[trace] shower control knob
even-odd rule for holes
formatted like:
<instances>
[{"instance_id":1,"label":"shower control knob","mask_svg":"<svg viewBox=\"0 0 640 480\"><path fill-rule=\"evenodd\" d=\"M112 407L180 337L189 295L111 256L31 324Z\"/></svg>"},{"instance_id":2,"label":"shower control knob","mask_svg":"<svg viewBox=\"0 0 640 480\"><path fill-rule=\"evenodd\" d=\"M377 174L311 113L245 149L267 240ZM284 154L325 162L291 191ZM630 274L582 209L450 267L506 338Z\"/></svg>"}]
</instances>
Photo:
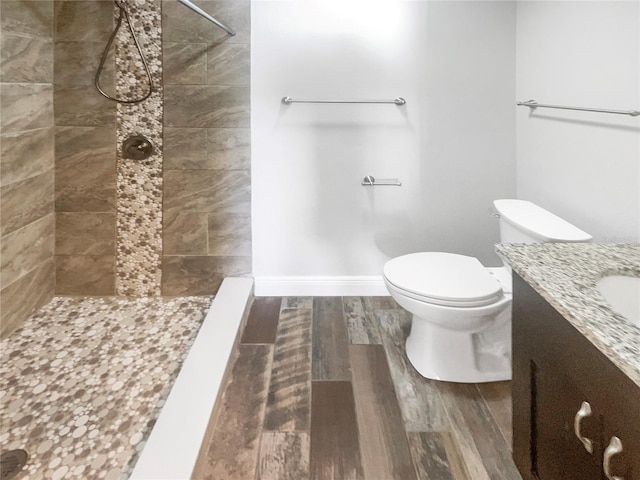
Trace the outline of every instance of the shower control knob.
<instances>
[{"instance_id":1,"label":"shower control knob","mask_svg":"<svg viewBox=\"0 0 640 480\"><path fill-rule=\"evenodd\" d=\"M122 149L123 158L137 160L143 160L147 159L152 155L154 150L153 143L145 135L136 135L128 138L123 142Z\"/></svg>"}]
</instances>

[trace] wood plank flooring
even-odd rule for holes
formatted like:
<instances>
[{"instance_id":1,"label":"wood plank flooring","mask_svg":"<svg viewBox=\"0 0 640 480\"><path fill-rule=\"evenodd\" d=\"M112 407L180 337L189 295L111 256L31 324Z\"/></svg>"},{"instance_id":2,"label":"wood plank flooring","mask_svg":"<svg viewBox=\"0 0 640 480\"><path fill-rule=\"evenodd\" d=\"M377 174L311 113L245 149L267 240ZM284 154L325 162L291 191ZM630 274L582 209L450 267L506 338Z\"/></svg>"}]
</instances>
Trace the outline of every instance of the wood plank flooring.
<instances>
[{"instance_id":1,"label":"wood plank flooring","mask_svg":"<svg viewBox=\"0 0 640 480\"><path fill-rule=\"evenodd\" d=\"M522 480L511 459L511 411L509 382L486 384L456 384L426 380L415 371L404 355L404 344L411 325L410 316L389 297L271 297L255 299L240 343L232 356L233 365L208 428L192 478L202 480Z\"/></svg>"},{"instance_id":2,"label":"wood plank flooring","mask_svg":"<svg viewBox=\"0 0 640 480\"><path fill-rule=\"evenodd\" d=\"M311 443L310 454L311 469L310 474L310 479L342 480L359 480L364 479L359 443L358 430L355 408L354 394L350 381L323 381L314 383L312 389L312 416L310 436Z\"/></svg>"}]
</instances>

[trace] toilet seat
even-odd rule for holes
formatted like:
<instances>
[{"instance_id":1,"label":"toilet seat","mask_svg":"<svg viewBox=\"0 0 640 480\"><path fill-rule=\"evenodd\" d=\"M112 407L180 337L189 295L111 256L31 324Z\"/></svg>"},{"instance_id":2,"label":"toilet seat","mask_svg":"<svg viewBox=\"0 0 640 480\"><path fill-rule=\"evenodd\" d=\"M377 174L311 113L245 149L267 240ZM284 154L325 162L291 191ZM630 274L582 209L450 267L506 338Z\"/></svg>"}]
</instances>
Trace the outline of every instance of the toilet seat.
<instances>
[{"instance_id":1,"label":"toilet seat","mask_svg":"<svg viewBox=\"0 0 640 480\"><path fill-rule=\"evenodd\" d=\"M395 258L387 262L384 267L384 276L388 283L409 297L418 300L442 306L469 307L477 307L489 305L496 302L502 298L502 289L499 283L476 258L462 255L440 252L422 252L410 254Z\"/></svg>"}]
</instances>

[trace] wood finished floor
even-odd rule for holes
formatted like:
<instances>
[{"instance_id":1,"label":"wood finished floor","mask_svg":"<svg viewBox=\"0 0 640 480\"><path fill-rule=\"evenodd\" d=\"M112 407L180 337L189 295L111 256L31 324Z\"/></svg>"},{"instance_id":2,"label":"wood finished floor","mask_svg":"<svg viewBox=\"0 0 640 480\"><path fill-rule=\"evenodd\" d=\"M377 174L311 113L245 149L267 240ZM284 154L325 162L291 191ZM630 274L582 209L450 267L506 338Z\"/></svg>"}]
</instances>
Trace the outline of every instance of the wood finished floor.
<instances>
[{"instance_id":1,"label":"wood finished floor","mask_svg":"<svg viewBox=\"0 0 640 480\"><path fill-rule=\"evenodd\" d=\"M403 355L404 343L410 329L410 316L389 297L271 297L255 299L238 346L232 355L233 366L226 379L222 396L211 418L192 479L204 480L522 480L511 459L511 411L509 382L482 384L456 384L426 380L417 373Z\"/></svg>"}]
</instances>

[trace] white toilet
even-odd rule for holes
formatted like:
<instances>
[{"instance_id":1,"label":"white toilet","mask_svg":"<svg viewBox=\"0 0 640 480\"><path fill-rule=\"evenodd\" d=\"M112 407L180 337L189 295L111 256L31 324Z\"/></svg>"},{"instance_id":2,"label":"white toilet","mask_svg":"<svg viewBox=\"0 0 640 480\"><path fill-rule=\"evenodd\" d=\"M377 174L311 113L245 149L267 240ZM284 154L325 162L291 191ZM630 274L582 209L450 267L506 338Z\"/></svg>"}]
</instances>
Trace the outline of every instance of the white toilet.
<instances>
[{"instance_id":1,"label":"white toilet","mask_svg":"<svg viewBox=\"0 0 640 480\"><path fill-rule=\"evenodd\" d=\"M405 255L388 261L384 267L384 281L392 297L413 316L411 331L406 343L407 356L418 372L426 378L452 382L475 383L507 380L511 379L511 276L509 267L486 268L474 257L442 252L425 252ZM587 242L593 237L564 220L528 201L505 199L493 201L500 218L500 240L504 243Z\"/></svg>"}]
</instances>

